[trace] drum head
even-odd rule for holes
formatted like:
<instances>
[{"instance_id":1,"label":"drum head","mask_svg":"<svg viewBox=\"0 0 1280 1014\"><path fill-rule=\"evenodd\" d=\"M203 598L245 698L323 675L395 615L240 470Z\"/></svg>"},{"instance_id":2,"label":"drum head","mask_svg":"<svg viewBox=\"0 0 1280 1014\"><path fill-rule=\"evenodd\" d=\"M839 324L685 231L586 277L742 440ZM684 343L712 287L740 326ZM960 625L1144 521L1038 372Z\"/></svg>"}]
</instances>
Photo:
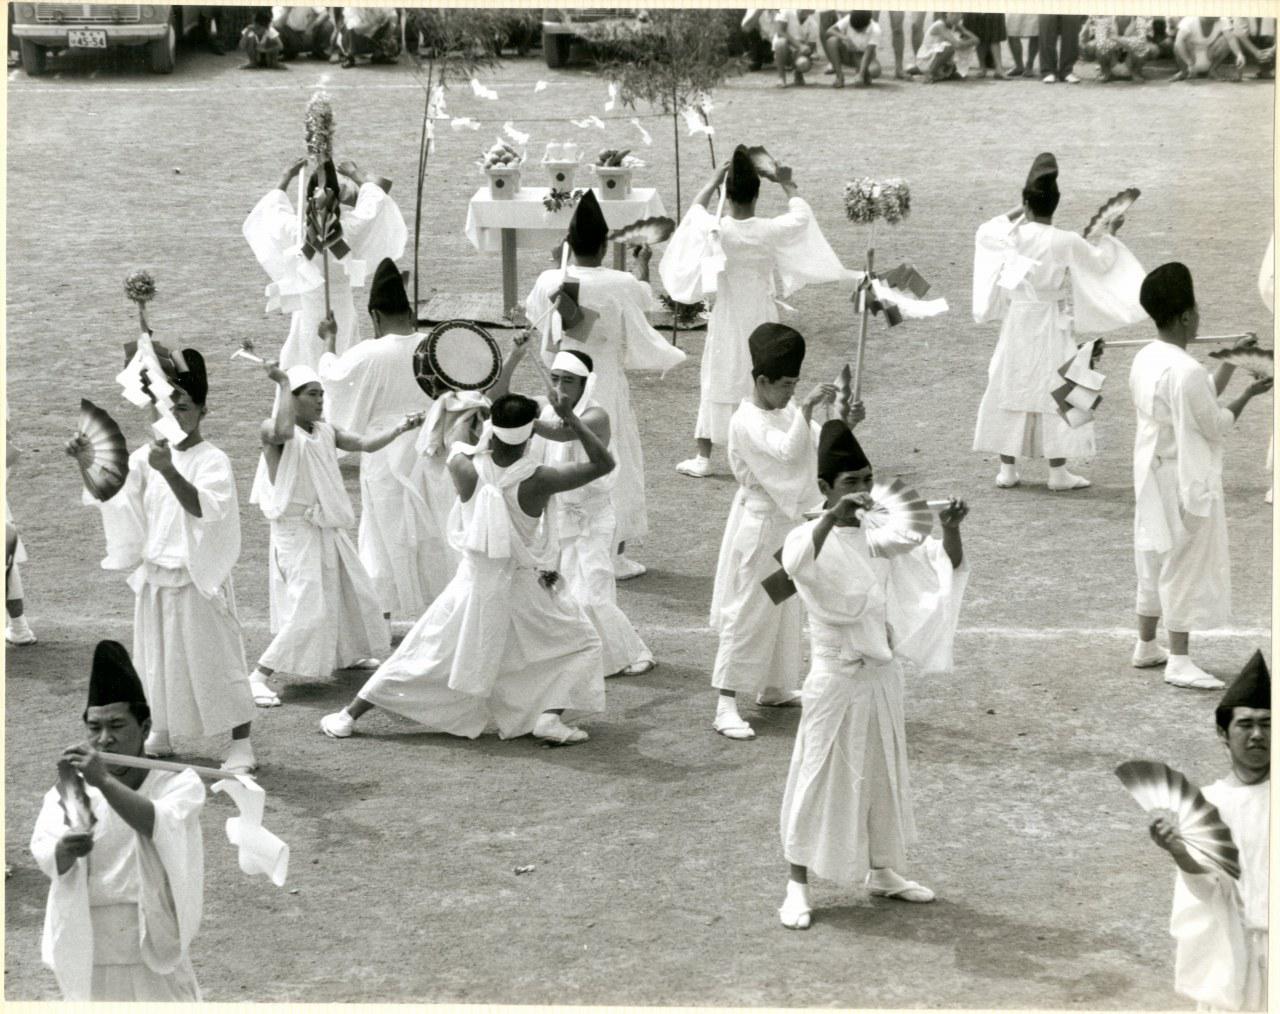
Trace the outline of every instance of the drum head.
<instances>
[{"instance_id":1,"label":"drum head","mask_svg":"<svg viewBox=\"0 0 1280 1014\"><path fill-rule=\"evenodd\" d=\"M415 377L424 390L432 394L433 379L453 390L484 390L493 384L501 373L503 361L499 347L491 335L471 321L453 320L438 324L419 344L414 356Z\"/></svg>"}]
</instances>

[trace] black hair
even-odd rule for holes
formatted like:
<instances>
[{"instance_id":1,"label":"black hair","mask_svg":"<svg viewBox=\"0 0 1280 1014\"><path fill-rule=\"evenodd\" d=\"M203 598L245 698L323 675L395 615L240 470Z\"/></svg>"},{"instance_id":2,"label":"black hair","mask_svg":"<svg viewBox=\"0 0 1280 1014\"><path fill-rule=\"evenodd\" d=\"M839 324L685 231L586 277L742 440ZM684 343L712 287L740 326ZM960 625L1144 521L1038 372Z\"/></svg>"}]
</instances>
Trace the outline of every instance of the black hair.
<instances>
[{"instance_id":1,"label":"black hair","mask_svg":"<svg viewBox=\"0 0 1280 1014\"><path fill-rule=\"evenodd\" d=\"M753 381L762 378L771 382L776 382L786 377L793 375L789 373L781 372L775 376L771 375L771 371L753 368L751 374Z\"/></svg>"},{"instance_id":2,"label":"black hair","mask_svg":"<svg viewBox=\"0 0 1280 1014\"><path fill-rule=\"evenodd\" d=\"M849 16L849 23L851 28L856 31L861 31L865 30L872 20L873 15L873 11L852 11Z\"/></svg>"},{"instance_id":3,"label":"black hair","mask_svg":"<svg viewBox=\"0 0 1280 1014\"><path fill-rule=\"evenodd\" d=\"M732 166L725 180L725 191L727 198L737 204L744 205L753 203L758 197L760 189L760 179L744 149L739 145L739 150L735 150L732 157Z\"/></svg>"},{"instance_id":4,"label":"black hair","mask_svg":"<svg viewBox=\"0 0 1280 1014\"><path fill-rule=\"evenodd\" d=\"M1023 194L1024 200L1033 213L1041 217L1051 217L1055 212L1060 200L1060 194L1056 192L1046 193L1024 189Z\"/></svg>"},{"instance_id":5,"label":"black hair","mask_svg":"<svg viewBox=\"0 0 1280 1014\"><path fill-rule=\"evenodd\" d=\"M273 16L270 7L256 9L254 16L254 25L260 27L267 27L271 25Z\"/></svg>"},{"instance_id":6,"label":"black hair","mask_svg":"<svg viewBox=\"0 0 1280 1014\"><path fill-rule=\"evenodd\" d=\"M833 487L840 475L852 471L860 471L858 470L838 467L833 470L826 472L819 471L817 478L826 483L828 487Z\"/></svg>"},{"instance_id":7,"label":"black hair","mask_svg":"<svg viewBox=\"0 0 1280 1014\"><path fill-rule=\"evenodd\" d=\"M493 403L490 414L491 425L503 428L518 428L534 421L538 413L538 404L526 396L514 393L510 393L499 398Z\"/></svg>"}]
</instances>

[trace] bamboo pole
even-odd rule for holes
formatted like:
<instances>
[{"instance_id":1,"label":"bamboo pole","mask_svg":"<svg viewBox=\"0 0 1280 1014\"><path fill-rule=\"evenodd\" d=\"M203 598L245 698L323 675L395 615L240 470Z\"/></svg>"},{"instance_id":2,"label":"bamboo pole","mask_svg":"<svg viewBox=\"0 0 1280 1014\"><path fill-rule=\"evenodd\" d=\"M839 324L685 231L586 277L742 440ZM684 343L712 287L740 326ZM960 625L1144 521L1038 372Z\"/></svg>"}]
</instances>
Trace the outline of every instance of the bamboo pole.
<instances>
[{"instance_id":1,"label":"bamboo pole","mask_svg":"<svg viewBox=\"0 0 1280 1014\"><path fill-rule=\"evenodd\" d=\"M861 315L858 340L855 359L852 398L854 402L860 401L863 359L869 323L870 313L871 292L869 280L873 270L874 262L874 248L869 245L866 259L867 287L861 291Z\"/></svg>"},{"instance_id":2,"label":"bamboo pole","mask_svg":"<svg viewBox=\"0 0 1280 1014\"><path fill-rule=\"evenodd\" d=\"M254 777L250 775L239 775L229 771L145 757L124 755L107 752L100 752L100 756L107 765L159 771L179 772L190 770L203 778L214 780L234 779L240 777Z\"/></svg>"},{"instance_id":3,"label":"bamboo pole","mask_svg":"<svg viewBox=\"0 0 1280 1014\"><path fill-rule=\"evenodd\" d=\"M1235 342L1247 338L1252 338L1256 339L1257 335L1253 331L1244 333L1213 336L1199 336L1188 340L1188 343L1202 344ZM1104 348L1108 349L1112 348L1135 347L1144 346L1160 339L1138 339L1113 342L1103 339Z\"/></svg>"}]
</instances>

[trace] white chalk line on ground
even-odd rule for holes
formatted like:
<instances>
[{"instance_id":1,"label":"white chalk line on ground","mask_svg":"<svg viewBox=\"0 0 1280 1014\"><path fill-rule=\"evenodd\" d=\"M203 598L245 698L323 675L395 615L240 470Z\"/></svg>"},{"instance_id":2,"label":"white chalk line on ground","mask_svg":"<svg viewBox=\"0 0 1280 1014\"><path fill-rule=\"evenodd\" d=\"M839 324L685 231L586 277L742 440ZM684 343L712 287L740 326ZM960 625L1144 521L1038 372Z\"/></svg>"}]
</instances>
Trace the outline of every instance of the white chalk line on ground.
<instances>
[{"instance_id":1,"label":"white chalk line on ground","mask_svg":"<svg viewBox=\"0 0 1280 1014\"><path fill-rule=\"evenodd\" d=\"M1039 628L996 626L960 627L956 636L1014 640L1048 640L1074 638L1134 639L1136 633L1133 627L1047 627ZM42 622L53 628L89 629L102 630L115 623L126 628L124 634L131 636L132 620L111 621L87 619L81 616L64 618L55 614L42 616L37 610L30 610L30 618L36 628ZM1248 627L1244 628L1220 628L1193 632L1193 638L1233 638L1270 641L1270 628ZM658 625L644 627L655 634L715 637L715 631L706 626L687 626L675 627ZM242 622L242 630L253 633L267 632L269 624L259 621ZM397 634L408 631L414 624L407 620L392 621L392 629Z\"/></svg>"}]
</instances>

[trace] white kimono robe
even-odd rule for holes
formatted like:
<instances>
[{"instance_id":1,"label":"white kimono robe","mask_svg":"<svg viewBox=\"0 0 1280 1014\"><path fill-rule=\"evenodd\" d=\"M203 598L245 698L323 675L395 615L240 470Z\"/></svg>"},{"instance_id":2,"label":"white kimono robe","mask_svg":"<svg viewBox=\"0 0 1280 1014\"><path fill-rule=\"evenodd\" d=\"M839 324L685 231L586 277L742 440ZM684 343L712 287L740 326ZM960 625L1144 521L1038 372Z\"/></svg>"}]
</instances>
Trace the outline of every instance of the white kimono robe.
<instances>
[{"instance_id":1,"label":"white kimono robe","mask_svg":"<svg viewBox=\"0 0 1280 1014\"><path fill-rule=\"evenodd\" d=\"M803 687L803 708L781 810L781 837L786 860L845 887L859 883L871 867L902 868L915 833L906 757L902 660L910 660L927 670L944 671L952 667L952 647L968 571L967 562L954 569L939 540L931 538L912 552L888 559L870 557L862 528L833 528L816 558L813 545L814 520L790 532L783 550L783 563L809 616L812 667Z\"/></svg>"},{"instance_id":2,"label":"white kimono robe","mask_svg":"<svg viewBox=\"0 0 1280 1014\"><path fill-rule=\"evenodd\" d=\"M616 494L615 471L583 487L553 496L547 508L559 540L559 571L571 595L579 601L601 640L603 675L612 675L632 664L654 658L617 603L616 582L612 564L615 538L615 510L612 498ZM529 456L548 465L565 465L588 460L580 441L555 442L535 436ZM579 415L596 405L589 390L585 390L574 412ZM554 410L548 405L543 407L541 419L552 424L560 421Z\"/></svg>"},{"instance_id":3,"label":"white kimono robe","mask_svg":"<svg viewBox=\"0 0 1280 1014\"><path fill-rule=\"evenodd\" d=\"M644 460L640 432L625 370L652 370L664 373L685 360L686 354L669 343L650 324L645 313L658 308L650 286L629 273L604 267L570 267L570 278L579 281L579 305L600 315L585 340L563 334L559 313L550 313L542 327L543 340L542 351L548 364L558 347L587 353L592 359L596 379L595 400L611 419L613 452L617 462L613 502L617 518L617 542L641 538L648 532L644 484ZM563 282L563 274L558 268L542 272L526 301L526 313L532 322L544 318L551 305L551 300Z\"/></svg>"},{"instance_id":4,"label":"white kimono robe","mask_svg":"<svg viewBox=\"0 0 1280 1014\"><path fill-rule=\"evenodd\" d=\"M67 829L56 788L46 792L29 847L39 867L51 882L42 937L42 961L53 970L65 1001L180 1002L202 999L188 953L201 921L203 894L203 855L200 816L206 794L199 777L189 770L178 773L150 771L138 791L155 805L155 823L152 838L143 838L114 811L97 788L86 786L95 820L92 851L59 876L54 849Z\"/></svg>"},{"instance_id":5,"label":"white kimono robe","mask_svg":"<svg viewBox=\"0 0 1280 1014\"><path fill-rule=\"evenodd\" d=\"M712 682L713 688L760 694L768 687L790 692L799 684L801 665L801 609L795 596L776 606L760 583L778 569L774 555L803 513L822 502L816 483L818 426L806 420L794 401L777 411L764 411L745 399L733 416L728 435L728 460L740 486L732 505L719 553L709 623L720 635Z\"/></svg>"},{"instance_id":6,"label":"white kimono robe","mask_svg":"<svg viewBox=\"0 0 1280 1014\"><path fill-rule=\"evenodd\" d=\"M253 719L254 713L231 573L240 551L240 525L236 489L229 456L206 440L187 450L170 449L175 468L197 491L202 517L186 513L164 478L149 466L147 445L132 452L126 485L105 504L84 492L83 503L101 511L108 555L101 561L104 569L129 572L128 583L136 597L132 658L145 688L154 730L178 739L218 736Z\"/></svg>"},{"instance_id":7,"label":"white kimono robe","mask_svg":"<svg viewBox=\"0 0 1280 1014\"><path fill-rule=\"evenodd\" d=\"M982 224L975 236L973 314L976 323L1004 320L988 372L988 384L979 408L973 450L1014 457L1079 458L1092 456L1097 450L1092 422L1073 429L1061 418L1050 392L1064 382L1056 371L1077 352L1075 333L1100 333L1147 319L1137 298L1145 272L1131 252L1115 236L1103 236L1095 245L1074 233L1048 225L1020 220L1015 226L1003 215Z\"/></svg>"},{"instance_id":8,"label":"white kimono robe","mask_svg":"<svg viewBox=\"0 0 1280 1014\"><path fill-rule=\"evenodd\" d=\"M1242 871L1239 883L1217 871L1193 876L1177 871L1170 928L1176 942L1175 989L1205 1009L1262 1011L1267 1009L1269 920L1268 913L1269 780L1246 786L1224 778L1202 789L1204 797L1218 809L1239 851Z\"/></svg>"},{"instance_id":9,"label":"white kimono robe","mask_svg":"<svg viewBox=\"0 0 1280 1014\"><path fill-rule=\"evenodd\" d=\"M375 588L382 612L418 619L452 576L453 567L446 549L444 528L435 521L417 470L417 432L408 431L381 450L363 455L360 462L361 512L358 533L359 556ZM359 343L340 356L322 355L319 370L331 416L343 417L353 433L372 434L393 427L409 413L428 412L434 403L413 378L413 354L423 335L389 335Z\"/></svg>"},{"instance_id":10,"label":"white kimono robe","mask_svg":"<svg viewBox=\"0 0 1280 1014\"><path fill-rule=\"evenodd\" d=\"M1135 498L1134 546L1138 585L1136 609L1140 615L1163 617L1166 629L1183 632L1214 628L1228 623L1231 611L1230 563L1222 474L1224 440L1236 421L1230 411L1219 404L1211 375L1185 351L1164 341L1154 341L1135 354L1129 381L1137 416L1133 471Z\"/></svg>"},{"instance_id":11,"label":"white kimono robe","mask_svg":"<svg viewBox=\"0 0 1280 1014\"><path fill-rule=\"evenodd\" d=\"M310 261L302 254L299 216L288 194L277 188L266 193L243 223L243 234L259 263L272 280L266 288L267 310L291 314L290 330L278 359L283 370L302 363L316 370L324 347L317 330L325 315L323 254L317 253ZM355 207L342 206L340 213L342 235L351 252L341 260L329 254L330 302L338 327L335 347L340 354L359 341L353 291L362 287L384 257L396 260L404 253L408 233L397 204L375 183L361 185ZM330 418L342 429L350 428L340 417Z\"/></svg>"},{"instance_id":12,"label":"white kimono robe","mask_svg":"<svg viewBox=\"0 0 1280 1014\"><path fill-rule=\"evenodd\" d=\"M819 229L809 205L800 197L791 197L787 213L773 218L754 217L742 220L716 216L699 204L691 207L673 235L659 265L660 277L669 295L678 302L696 303L715 295L701 365L701 395L695 437L723 445L728 439L729 421L738 403L751 395L752 385L748 336L760 324L780 320L776 295L786 296L811 283L858 279L859 275L844 268Z\"/></svg>"},{"instance_id":13,"label":"white kimono robe","mask_svg":"<svg viewBox=\"0 0 1280 1014\"><path fill-rule=\"evenodd\" d=\"M433 731L474 739L492 728L504 739L530 734L540 714L553 709L592 714L604 712L604 685L599 636L562 580L547 589L538 576L556 566L557 541L547 515L531 519L518 506L518 488L539 466L527 456L505 469L494 465L490 452L461 447L454 452L473 453L479 482L470 500L459 502L451 517L450 538L463 555L455 578L358 694L362 700L413 720Z\"/></svg>"},{"instance_id":14,"label":"white kimono robe","mask_svg":"<svg viewBox=\"0 0 1280 1014\"><path fill-rule=\"evenodd\" d=\"M275 636L259 661L269 669L306 677L324 677L362 658L384 657L390 649L388 626L382 615L374 589L347 531L355 524L354 512L338 467L334 427L319 421L311 434L296 426L294 437L283 445L274 483L269 480L264 456L250 498L270 521L270 627Z\"/></svg>"}]
</instances>

